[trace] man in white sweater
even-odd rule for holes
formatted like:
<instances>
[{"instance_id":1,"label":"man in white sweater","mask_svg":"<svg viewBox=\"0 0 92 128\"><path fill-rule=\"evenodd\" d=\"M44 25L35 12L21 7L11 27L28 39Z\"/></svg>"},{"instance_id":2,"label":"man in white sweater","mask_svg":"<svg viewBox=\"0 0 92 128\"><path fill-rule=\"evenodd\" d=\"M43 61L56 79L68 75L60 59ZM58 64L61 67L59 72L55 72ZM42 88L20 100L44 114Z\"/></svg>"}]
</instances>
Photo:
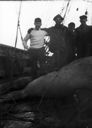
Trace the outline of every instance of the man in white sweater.
<instances>
[{"instance_id":1,"label":"man in white sweater","mask_svg":"<svg viewBox=\"0 0 92 128\"><path fill-rule=\"evenodd\" d=\"M46 31L41 29L41 27L42 23L40 18L36 18L34 21L35 28L32 28L28 30L27 34L24 39L23 42L24 48L28 50L30 55L31 64L32 68L32 74L33 78L36 78L37 76L37 68L38 70L37 64L39 61L39 65L41 69L45 61L45 50L44 46L45 42L45 37L48 35ZM27 43L29 39L30 41L30 47L28 47Z\"/></svg>"}]
</instances>

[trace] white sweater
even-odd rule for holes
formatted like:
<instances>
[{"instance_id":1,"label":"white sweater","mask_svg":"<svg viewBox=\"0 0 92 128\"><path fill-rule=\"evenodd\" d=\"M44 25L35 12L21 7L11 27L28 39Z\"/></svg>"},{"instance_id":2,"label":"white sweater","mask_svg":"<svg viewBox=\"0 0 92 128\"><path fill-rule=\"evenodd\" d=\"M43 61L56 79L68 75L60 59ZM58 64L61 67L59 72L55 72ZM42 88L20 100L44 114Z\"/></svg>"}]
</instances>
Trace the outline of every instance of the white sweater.
<instances>
[{"instance_id":1,"label":"white sweater","mask_svg":"<svg viewBox=\"0 0 92 128\"><path fill-rule=\"evenodd\" d=\"M39 29L41 30L37 30L33 29L30 33L25 36L23 43L25 45L27 45L27 42L30 38L30 48L42 48L44 45L44 39L47 34L47 32L43 30Z\"/></svg>"}]
</instances>

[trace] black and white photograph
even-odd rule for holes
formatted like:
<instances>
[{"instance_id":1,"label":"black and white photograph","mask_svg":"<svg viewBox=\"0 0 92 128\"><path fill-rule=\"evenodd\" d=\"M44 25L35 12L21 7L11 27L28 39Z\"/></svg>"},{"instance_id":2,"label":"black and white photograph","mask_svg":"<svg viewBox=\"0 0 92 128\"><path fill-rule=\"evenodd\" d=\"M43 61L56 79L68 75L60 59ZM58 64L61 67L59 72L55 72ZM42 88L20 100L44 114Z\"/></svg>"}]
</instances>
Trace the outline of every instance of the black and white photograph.
<instances>
[{"instance_id":1,"label":"black and white photograph","mask_svg":"<svg viewBox=\"0 0 92 128\"><path fill-rule=\"evenodd\" d=\"M0 0L0 128L92 128L92 34L92 0Z\"/></svg>"}]
</instances>

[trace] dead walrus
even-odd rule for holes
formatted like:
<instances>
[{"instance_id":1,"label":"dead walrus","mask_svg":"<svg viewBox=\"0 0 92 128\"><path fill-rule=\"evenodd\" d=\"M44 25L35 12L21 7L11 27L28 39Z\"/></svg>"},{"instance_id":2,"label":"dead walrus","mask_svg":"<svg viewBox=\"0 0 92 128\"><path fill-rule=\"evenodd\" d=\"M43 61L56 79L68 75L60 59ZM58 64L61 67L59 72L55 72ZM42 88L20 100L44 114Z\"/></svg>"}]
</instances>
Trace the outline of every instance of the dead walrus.
<instances>
[{"instance_id":1,"label":"dead walrus","mask_svg":"<svg viewBox=\"0 0 92 128\"><path fill-rule=\"evenodd\" d=\"M3 100L7 97L7 99L8 99L14 96L16 100L16 98L23 98L27 96L32 97L42 96L48 98L60 98L64 96L66 96L73 93L75 91L79 89L87 89L91 91L92 91L92 57L86 57L88 58L84 58L77 60L76 60L68 65L63 67L63 68L56 72L56 71L40 77L29 83L24 89L20 91L12 92L12 93L7 95L7 96L3 97L2 98L1 100Z\"/></svg>"}]
</instances>

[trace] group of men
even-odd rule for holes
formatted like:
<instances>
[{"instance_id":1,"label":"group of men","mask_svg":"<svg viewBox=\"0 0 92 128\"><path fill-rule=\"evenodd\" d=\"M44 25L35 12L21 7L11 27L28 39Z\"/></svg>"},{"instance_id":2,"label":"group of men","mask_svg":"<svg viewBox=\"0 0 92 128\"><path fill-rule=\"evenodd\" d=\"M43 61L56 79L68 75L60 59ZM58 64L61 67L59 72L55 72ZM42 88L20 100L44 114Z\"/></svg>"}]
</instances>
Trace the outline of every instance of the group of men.
<instances>
[{"instance_id":1,"label":"group of men","mask_svg":"<svg viewBox=\"0 0 92 128\"><path fill-rule=\"evenodd\" d=\"M64 20L62 16L58 14L53 19L56 25L49 28L41 29L42 22L40 18L36 18L34 21L35 28L32 28L27 31L27 35L25 37L23 41L24 48L27 49L30 55L30 64L32 67L32 74L34 78L37 77L37 71L39 66L41 70L44 70L44 63L46 62L45 53L46 55L45 46L46 45L50 46L49 47L49 51L53 53L54 59L54 69L57 70L61 68L63 66L69 63L75 59L78 58L89 56L91 55L91 50L90 48L92 39L91 35L92 29L92 27L87 25L86 23L87 21L87 16L85 15L80 16L80 21L81 25L75 29L75 23L73 22L69 23L67 27L63 25L63 20ZM27 42L30 38L30 47L28 47ZM49 38L49 40L45 38L45 37Z\"/></svg>"}]
</instances>

